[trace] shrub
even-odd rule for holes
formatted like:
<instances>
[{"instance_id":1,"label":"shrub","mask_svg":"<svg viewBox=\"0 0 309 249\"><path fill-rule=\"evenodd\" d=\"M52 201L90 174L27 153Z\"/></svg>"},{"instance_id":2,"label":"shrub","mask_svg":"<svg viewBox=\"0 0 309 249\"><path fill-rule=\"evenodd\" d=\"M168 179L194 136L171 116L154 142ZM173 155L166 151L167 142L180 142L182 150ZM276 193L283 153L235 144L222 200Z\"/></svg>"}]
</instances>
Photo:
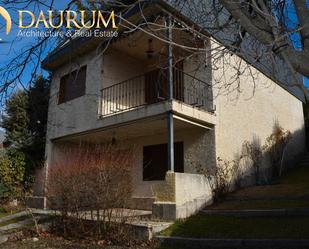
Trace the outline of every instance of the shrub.
<instances>
[{"instance_id":1,"label":"shrub","mask_svg":"<svg viewBox=\"0 0 309 249\"><path fill-rule=\"evenodd\" d=\"M64 234L72 236L89 235L94 235L120 239L124 238L126 218L123 208L127 207L131 199L132 189L132 155L131 151L121 149L111 145L98 145L94 146L83 145L73 148L63 147L61 158L51 165L49 172L48 193L49 205L53 208L59 210L61 214L58 224Z\"/></svg>"},{"instance_id":2,"label":"shrub","mask_svg":"<svg viewBox=\"0 0 309 249\"><path fill-rule=\"evenodd\" d=\"M257 185L261 183L260 174L262 172L260 172L262 161L263 152L261 147L259 139L255 138L250 142L248 141L243 142L242 154L245 155L243 156L250 160L250 162L254 171L255 179L255 181Z\"/></svg>"},{"instance_id":3,"label":"shrub","mask_svg":"<svg viewBox=\"0 0 309 249\"><path fill-rule=\"evenodd\" d=\"M241 176L239 168L241 157L237 158L237 160L232 160L230 161L224 160L218 157L217 160L217 166L211 169L207 169L199 167L197 170L199 174L204 174L207 179L209 183L210 188L211 188L214 201L221 201L232 188L233 184L238 186Z\"/></svg>"},{"instance_id":4,"label":"shrub","mask_svg":"<svg viewBox=\"0 0 309 249\"><path fill-rule=\"evenodd\" d=\"M280 126L278 122L275 122L272 134L266 139L266 143L263 147L264 151L270 155L271 164L272 168L272 177L276 177L281 176L283 169L283 161L284 157L287 147L288 144L291 139L291 132L287 130L285 130Z\"/></svg>"},{"instance_id":5,"label":"shrub","mask_svg":"<svg viewBox=\"0 0 309 249\"><path fill-rule=\"evenodd\" d=\"M17 199L21 197L23 193L24 188L23 190L25 171L25 157L23 153L21 153L13 148L10 148L2 153L0 157L0 200L2 203L13 199L18 198Z\"/></svg>"}]
</instances>

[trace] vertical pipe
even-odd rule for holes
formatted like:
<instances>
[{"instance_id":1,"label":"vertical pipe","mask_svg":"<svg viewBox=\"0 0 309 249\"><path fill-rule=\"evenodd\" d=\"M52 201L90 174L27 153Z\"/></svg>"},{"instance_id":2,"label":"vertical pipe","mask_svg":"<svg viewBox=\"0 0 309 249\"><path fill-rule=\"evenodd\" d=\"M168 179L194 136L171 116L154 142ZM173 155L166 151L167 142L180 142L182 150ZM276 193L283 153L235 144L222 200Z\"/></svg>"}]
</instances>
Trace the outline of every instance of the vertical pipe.
<instances>
[{"instance_id":1,"label":"vertical pipe","mask_svg":"<svg viewBox=\"0 0 309 249\"><path fill-rule=\"evenodd\" d=\"M169 15L166 19L167 35L168 45L167 43L168 55L168 101L172 103L173 97L173 48L171 43L172 41L172 19ZM174 129L173 118L173 114L172 112L168 112L167 117L168 148L168 170L174 172Z\"/></svg>"},{"instance_id":2,"label":"vertical pipe","mask_svg":"<svg viewBox=\"0 0 309 249\"><path fill-rule=\"evenodd\" d=\"M169 17L168 15L166 25L167 23L167 39L169 42L167 46L168 46L168 91L169 89L168 96L168 100L171 101L173 100L173 48L171 43L172 41L172 19L170 15Z\"/></svg>"}]
</instances>

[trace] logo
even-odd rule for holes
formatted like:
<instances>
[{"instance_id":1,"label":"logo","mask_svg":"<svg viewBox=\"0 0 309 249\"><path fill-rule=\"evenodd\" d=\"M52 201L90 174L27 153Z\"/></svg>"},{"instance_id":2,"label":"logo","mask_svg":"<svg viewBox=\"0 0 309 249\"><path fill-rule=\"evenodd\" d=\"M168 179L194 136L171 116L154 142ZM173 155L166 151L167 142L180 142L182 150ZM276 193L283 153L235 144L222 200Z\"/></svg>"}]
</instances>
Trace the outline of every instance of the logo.
<instances>
[{"instance_id":1,"label":"logo","mask_svg":"<svg viewBox=\"0 0 309 249\"><path fill-rule=\"evenodd\" d=\"M8 35L10 32L12 25L12 21L10 15L7 11L7 10L0 6L0 15L3 17L6 22L6 34Z\"/></svg>"},{"instance_id":2,"label":"logo","mask_svg":"<svg viewBox=\"0 0 309 249\"><path fill-rule=\"evenodd\" d=\"M41 11L37 14L27 10L18 10L19 22L19 31L17 36L65 36L88 36L103 37L113 35L113 36L117 35L118 23L118 19L113 11L104 14L100 11L92 11L87 13L83 10L79 11L67 10L54 11L50 10L45 12ZM6 9L0 6L0 14L6 22L6 35L10 33L12 26L12 20L10 15ZM42 27L44 27L46 32L34 32L33 30L25 31L27 29L34 29L38 31ZM65 27L66 30L52 33L49 29L53 29L57 30ZM0 43L4 43L1 38Z\"/></svg>"},{"instance_id":3,"label":"logo","mask_svg":"<svg viewBox=\"0 0 309 249\"><path fill-rule=\"evenodd\" d=\"M56 13L52 11L48 11L47 14L42 11L41 10L37 18L34 13L30 11L24 10L19 10L19 29L35 28L39 28L39 25L41 25L48 29L49 28L60 29L58 28L64 27L68 29L73 28L80 29L84 28L88 29L95 28L103 28L107 29L110 27L113 29L117 29L116 21L116 17L114 11L111 12L107 18L101 11L91 11L90 18L85 17L87 16L85 11L71 11L73 10L64 11L62 10ZM31 22L26 24L23 23L25 13L31 18ZM56 25L53 21L58 18L58 22Z\"/></svg>"}]
</instances>

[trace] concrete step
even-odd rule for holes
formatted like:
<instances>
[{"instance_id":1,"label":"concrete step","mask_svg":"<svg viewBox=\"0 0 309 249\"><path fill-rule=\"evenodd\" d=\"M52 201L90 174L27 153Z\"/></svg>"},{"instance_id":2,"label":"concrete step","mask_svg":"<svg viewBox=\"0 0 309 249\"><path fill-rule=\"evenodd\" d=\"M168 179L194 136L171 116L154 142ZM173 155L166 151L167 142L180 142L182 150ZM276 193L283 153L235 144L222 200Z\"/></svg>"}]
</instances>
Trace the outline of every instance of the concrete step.
<instances>
[{"instance_id":1,"label":"concrete step","mask_svg":"<svg viewBox=\"0 0 309 249\"><path fill-rule=\"evenodd\" d=\"M304 195L300 194L296 196L288 196L284 195L280 196L279 195L275 196L254 197L254 196L228 196L223 200L226 201L265 201L279 200L290 201L294 201L305 200L305 201L309 200L309 195Z\"/></svg>"},{"instance_id":2,"label":"concrete step","mask_svg":"<svg viewBox=\"0 0 309 249\"><path fill-rule=\"evenodd\" d=\"M228 216L241 217L278 217L291 216L295 217L304 216L309 216L309 208L290 208L286 209L255 209L233 210L208 210L206 209L201 211L202 214L207 215L213 216L216 215Z\"/></svg>"},{"instance_id":3,"label":"concrete step","mask_svg":"<svg viewBox=\"0 0 309 249\"><path fill-rule=\"evenodd\" d=\"M309 248L309 239L240 239L210 238L190 238L176 237L160 236L156 236L156 239L164 246L171 246L177 248L189 248L193 249L208 248L213 248L242 249L277 249L281 248L294 249Z\"/></svg>"},{"instance_id":4,"label":"concrete step","mask_svg":"<svg viewBox=\"0 0 309 249\"><path fill-rule=\"evenodd\" d=\"M154 238L156 234L166 229L174 223L170 222L152 221L151 221L134 221L136 222L126 223L132 227L132 230L135 236L140 239L145 240L150 240Z\"/></svg>"},{"instance_id":5,"label":"concrete step","mask_svg":"<svg viewBox=\"0 0 309 249\"><path fill-rule=\"evenodd\" d=\"M166 229L174 223L170 222L166 222L151 220L152 212L147 210L139 210L123 209L122 212L121 221L117 216L113 218L112 222L123 222L123 218L125 217L127 218L126 225L131 226L133 234L140 239L144 239L148 240L152 239L155 234L161 231ZM59 212L51 210L32 209L33 214L48 215L58 215ZM95 215L91 216L91 211L83 212L84 219L88 221L95 221L96 217ZM115 213L116 214L119 210L116 210Z\"/></svg>"},{"instance_id":6,"label":"concrete step","mask_svg":"<svg viewBox=\"0 0 309 249\"><path fill-rule=\"evenodd\" d=\"M129 205L129 206L131 209L142 210L146 210L151 211L152 209L153 203L155 202L155 198L153 197L132 197L131 202Z\"/></svg>"},{"instance_id":7,"label":"concrete step","mask_svg":"<svg viewBox=\"0 0 309 249\"><path fill-rule=\"evenodd\" d=\"M23 211L10 215L0 218L0 223L9 221L10 220L18 218L24 216L28 214L26 211Z\"/></svg>"}]
</instances>

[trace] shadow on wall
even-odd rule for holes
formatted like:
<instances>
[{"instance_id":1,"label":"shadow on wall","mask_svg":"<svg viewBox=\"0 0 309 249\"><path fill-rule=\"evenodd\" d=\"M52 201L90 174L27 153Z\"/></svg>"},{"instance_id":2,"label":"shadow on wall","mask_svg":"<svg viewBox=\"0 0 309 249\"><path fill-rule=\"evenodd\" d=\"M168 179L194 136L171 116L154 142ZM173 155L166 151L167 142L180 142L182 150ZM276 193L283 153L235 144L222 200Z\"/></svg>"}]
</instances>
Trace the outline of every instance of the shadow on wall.
<instances>
[{"instance_id":1,"label":"shadow on wall","mask_svg":"<svg viewBox=\"0 0 309 249\"><path fill-rule=\"evenodd\" d=\"M244 141L239 153L236 153L233 160L225 160L217 157L217 166L210 169L205 169L201 167L197 167L198 173L204 174L208 180L213 193L214 201L220 201L227 193L243 187L255 185L264 185L271 184L279 177L283 174L290 168L294 167L305 151L305 135L303 129L298 130L293 133L281 127L279 123L275 122L273 126L273 131L266 139L265 143L261 144L259 137L254 136L251 141Z\"/></svg>"}]
</instances>

